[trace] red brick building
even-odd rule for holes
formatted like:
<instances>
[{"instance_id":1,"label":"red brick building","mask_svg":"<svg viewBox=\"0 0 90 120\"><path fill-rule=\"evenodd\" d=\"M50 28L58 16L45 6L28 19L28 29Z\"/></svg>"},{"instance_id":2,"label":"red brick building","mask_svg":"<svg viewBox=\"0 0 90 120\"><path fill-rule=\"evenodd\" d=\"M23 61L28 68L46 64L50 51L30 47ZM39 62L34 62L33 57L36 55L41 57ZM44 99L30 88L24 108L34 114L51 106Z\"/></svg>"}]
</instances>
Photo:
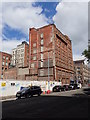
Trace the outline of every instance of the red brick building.
<instances>
[{"instance_id":1,"label":"red brick building","mask_svg":"<svg viewBox=\"0 0 90 120\"><path fill-rule=\"evenodd\" d=\"M82 84L84 84L88 83L88 80L90 80L90 68L85 64L84 60L77 60L75 61L74 62L74 80L77 81L81 81Z\"/></svg>"},{"instance_id":2,"label":"red brick building","mask_svg":"<svg viewBox=\"0 0 90 120\"><path fill-rule=\"evenodd\" d=\"M4 71L9 69L11 62L11 56L12 58L11 54L6 53L4 52L0 52L0 79L3 79L3 75Z\"/></svg>"},{"instance_id":3,"label":"red brick building","mask_svg":"<svg viewBox=\"0 0 90 120\"><path fill-rule=\"evenodd\" d=\"M51 80L62 81L63 84L68 84L70 81L70 79L73 79L73 64L72 53L72 49L71 40L67 37L69 36L64 35L58 30L54 24L51 24L37 29L33 28L30 28L29 33L29 57L30 55L29 62L29 69L30 69L29 73L30 73L27 77L27 79L36 80Z\"/></svg>"}]
</instances>

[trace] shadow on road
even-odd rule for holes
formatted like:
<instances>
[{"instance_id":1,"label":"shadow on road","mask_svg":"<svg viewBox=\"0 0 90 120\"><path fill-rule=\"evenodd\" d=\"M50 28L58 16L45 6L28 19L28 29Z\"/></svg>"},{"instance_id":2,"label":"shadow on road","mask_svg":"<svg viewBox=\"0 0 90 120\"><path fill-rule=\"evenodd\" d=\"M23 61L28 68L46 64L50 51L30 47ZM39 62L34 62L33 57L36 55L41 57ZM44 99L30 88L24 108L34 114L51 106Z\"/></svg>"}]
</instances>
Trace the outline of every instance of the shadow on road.
<instances>
[{"instance_id":1,"label":"shadow on road","mask_svg":"<svg viewBox=\"0 0 90 120\"><path fill-rule=\"evenodd\" d=\"M86 95L90 95L90 88L87 88L83 89L83 91Z\"/></svg>"},{"instance_id":2,"label":"shadow on road","mask_svg":"<svg viewBox=\"0 0 90 120\"><path fill-rule=\"evenodd\" d=\"M72 119L77 118L81 119L84 118L88 119L88 98L84 97L78 97L74 96L70 97L62 96L46 96L43 95L38 97L36 96L34 96L30 98L25 98L17 100L10 101L6 101L2 103L2 120L6 119L9 120L14 119L19 120L23 119L25 120L34 118L35 119L48 119L46 118L53 119L59 118L66 119Z\"/></svg>"}]
</instances>

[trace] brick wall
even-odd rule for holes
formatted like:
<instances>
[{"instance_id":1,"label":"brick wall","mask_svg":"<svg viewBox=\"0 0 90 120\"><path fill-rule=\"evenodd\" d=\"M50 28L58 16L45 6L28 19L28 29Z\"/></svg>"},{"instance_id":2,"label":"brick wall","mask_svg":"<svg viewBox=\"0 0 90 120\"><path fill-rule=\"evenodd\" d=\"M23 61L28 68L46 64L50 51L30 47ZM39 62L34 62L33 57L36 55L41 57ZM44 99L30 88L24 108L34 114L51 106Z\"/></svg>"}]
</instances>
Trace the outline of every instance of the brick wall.
<instances>
[{"instance_id":1,"label":"brick wall","mask_svg":"<svg viewBox=\"0 0 90 120\"><path fill-rule=\"evenodd\" d=\"M0 57L1 55L0 60L0 70L1 68L0 73L1 74L3 75L4 71L9 69L11 62L11 56L12 58L11 54L6 53L4 52L0 52ZM0 74L0 78L1 80L1 76ZM2 77L3 79L3 76Z\"/></svg>"},{"instance_id":2,"label":"brick wall","mask_svg":"<svg viewBox=\"0 0 90 120\"><path fill-rule=\"evenodd\" d=\"M9 69L4 71L3 79L17 79L17 69L15 68L11 68Z\"/></svg>"},{"instance_id":3,"label":"brick wall","mask_svg":"<svg viewBox=\"0 0 90 120\"><path fill-rule=\"evenodd\" d=\"M0 52L0 78L1 80L2 68L2 52Z\"/></svg>"},{"instance_id":4,"label":"brick wall","mask_svg":"<svg viewBox=\"0 0 90 120\"><path fill-rule=\"evenodd\" d=\"M48 59L49 59L49 63L50 71L49 73L52 75L50 79L54 80L58 80L57 81L61 79L63 83L67 83L66 84L70 83L70 79L72 78L73 80L73 64L72 51L72 47L70 39L69 40L68 36L64 35L57 29L55 25L48 25L38 29L32 28L30 29L29 36L29 44L30 58L29 65L31 66L32 63L34 63L34 68L31 68L30 66L30 74L33 75L33 79L34 77L34 72L36 73L38 77L38 80L45 79L43 80L48 80ZM36 54L33 54L33 50L35 50L36 48ZM43 60L41 60L41 54L43 54ZM33 58L35 55L37 59L35 60L33 60ZM43 37L41 38L40 36L43 32ZM43 47L43 52L41 52L41 47ZM41 41L43 38L43 44L42 46ZM34 43L36 43L36 46L33 46ZM42 67L41 62L43 62L43 66ZM40 74L42 74L43 74L41 78ZM49 52L49 57L48 55ZM53 67L53 71L52 69ZM31 71L35 71L33 72ZM41 70L41 73L40 72Z\"/></svg>"}]
</instances>

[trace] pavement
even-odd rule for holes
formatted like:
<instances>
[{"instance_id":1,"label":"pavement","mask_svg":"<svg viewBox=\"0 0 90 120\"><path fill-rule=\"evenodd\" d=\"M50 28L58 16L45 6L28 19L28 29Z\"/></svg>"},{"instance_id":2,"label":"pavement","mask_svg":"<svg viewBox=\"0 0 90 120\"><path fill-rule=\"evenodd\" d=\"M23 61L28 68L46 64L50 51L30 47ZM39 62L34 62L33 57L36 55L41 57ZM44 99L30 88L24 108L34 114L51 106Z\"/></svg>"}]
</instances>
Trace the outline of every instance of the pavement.
<instances>
[{"instance_id":1,"label":"pavement","mask_svg":"<svg viewBox=\"0 0 90 120\"><path fill-rule=\"evenodd\" d=\"M52 92L48 94L47 93L43 94L43 93L40 95L44 95L48 96L46 95L54 96L52 95L59 96L70 96L77 95L78 96L79 95L87 97L87 93L86 95L83 91L84 89L86 93L88 90L87 91L88 87L82 87L84 88L73 90L68 91L56 92ZM14 95L10 95L12 96L4 96L0 97L0 101L14 100L16 99L16 96ZM88 96L90 96L89 94ZM90 90L89 89L89 91L90 91Z\"/></svg>"},{"instance_id":2,"label":"pavement","mask_svg":"<svg viewBox=\"0 0 90 120\"><path fill-rule=\"evenodd\" d=\"M15 99L17 97L15 95L12 95L8 96L4 96L0 97L0 101L5 101Z\"/></svg>"},{"instance_id":3,"label":"pavement","mask_svg":"<svg viewBox=\"0 0 90 120\"><path fill-rule=\"evenodd\" d=\"M39 96L34 96L30 98L17 99L11 100L7 101L9 100L2 101L2 120L7 119L7 120L14 119L18 120L23 119L33 119L31 118L40 119L44 119L51 118L49 119L57 118L72 119L76 118L75 119L79 118L80 119L88 119L89 117L89 108L90 96L86 94L85 95L84 89L87 89L85 88L82 89L74 90L62 92L58 92L42 95L38 97Z\"/></svg>"}]
</instances>

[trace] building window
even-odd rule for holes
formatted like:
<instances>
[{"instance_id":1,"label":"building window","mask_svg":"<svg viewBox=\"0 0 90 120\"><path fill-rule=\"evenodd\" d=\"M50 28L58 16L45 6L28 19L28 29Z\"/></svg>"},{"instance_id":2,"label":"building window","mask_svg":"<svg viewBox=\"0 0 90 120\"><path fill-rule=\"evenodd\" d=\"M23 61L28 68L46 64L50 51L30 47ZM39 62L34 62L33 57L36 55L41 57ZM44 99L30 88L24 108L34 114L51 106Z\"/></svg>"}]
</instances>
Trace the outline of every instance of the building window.
<instances>
[{"instance_id":1,"label":"building window","mask_svg":"<svg viewBox=\"0 0 90 120\"><path fill-rule=\"evenodd\" d=\"M36 60L36 56L35 57L34 55L33 60Z\"/></svg>"},{"instance_id":2,"label":"building window","mask_svg":"<svg viewBox=\"0 0 90 120\"><path fill-rule=\"evenodd\" d=\"M2 66L3 65L6 63L2 62Z\"/></svg>"},{"instance_id":3,"label":"building window","mask_svg":"<svg viewBox=\"0 0 90 120\"><path fill-rule=\"evenodd\" d=\"M24 57L24 54L21 54L21 57Z\"/></svg>"},{"instance_id":4,"label":"building window","mask_svg":"<svg viewBox=\"0 0 90 120\"><path fill-rule=\"evenodd\" d=\"M21 52L24 52L24 49L21 49Z\"/></svg>"},{"instance_id":5,"label":"building window","mask_svg":"<svg viewBox=\"0 0 90 120\"><path fill-rule=\"evenodd\" d=\"M43 33L41 33L40 37L43 38Z\"/></svg>"},{"instance_id":6,"label":"building window","mask_svg":"<svg viewBox=\"0 0 90 120\"><path fill-rule=\"evenodd\" d=\"M43 45L43 38L41 41L41 45Z\"/></svg>"},{"instance_id":7,"label":"building window","mask_svg":"<svg viewBox=\"0 0 90 120\"><path fill-rule=\"evenodd\" d=\"M36 50L33 50L34 55L36 52Z\"/></svg>"},{"instance_id":8,"label":"building window","mask_svg":"<svg viewBox=\"0 0 90 120\"><path fill-rule=\"evenodd\" d=\"M3 56L3 59L5 59L5 56Z\"/></svg>"},{"instance_id":9,"label":"building window","mask_svg":"<svg viewBox=\"0 0 90 120\"><path fill-rule=\"evenodd\" d=\"M40 76L43 76L44 74L44 70L40 70Z\"/></svg>"},{"instance_id":10,"label":"building window","mask_svg":"<svg viewBox=\"0 0 90 120\"><path fill-rule=\"evenodd\" d=\"M7 68L4 69L7 70Z\"/></svg>"},{"instance_id":11,"label":"building window","mask_svg":"<svg viewBox=\"0 0 90 120\"><path fill-rule=\"evenodd\" d=\"M41 67L43 67L43 61L41 61Z\"/></svg>"},{"instance_id":12,"label":"building window","mask_svg":"<svg viewBox=\"0 0 90 120\"><path fill-rule=\"evenodd\" d=\"M77 67L77 70L80 70L80 67Z\"/></svg>"},{"instance_id":13,"label":"building window","mask_svg":"<svg viewBox=\"0 0 90 120\"><path fill-rule=\"evenodd\" d=\"M27 50L27 53L29 53L29 50Z\"/></svg>"},{"instance_id":14,"label":"building window","mask_svg":"<svg viewBox=\"0 0 90 120\"><path fill-rule=\"evenodd\" d=\"M41 54L41 60L43 60L43 54Z\"/></svg>"},{"instance_id":15,"label":"building window","mask_svg":"<svg viewBox=\"0 0 90 120\"><path fill-rule=\"evenodd\" d=\"M8 66L8 63L6 63L6 66Z\"/></svg>"},{"instance_id":16,"label":"building window","mask_svg":"<svg viewBox=\"0 0 90 120\"><path fill-rule=\"evenodd\" d=\"M36 47L36 43L35 44L34 42L33 47Z\"/></svg>"},{"instance_id":17,"label":"building window","mask_svg":"<svg viewBox=\"0 0 90 120\"><path fill-rule=\"evenodd\" d=\"M34 68L34 63L32 63L31 66L31 68Z\"/></svg>"},{"instance_id":18,"label":"building window","mask_svg":"<svg viewBox=\"0 0 90 120\"><path fill-rule=\"evenodd\" d=\"M6 60L8 60L8 57L6 57Z\"/></svg>"},{"instance_id":19,"label":"building window","mask_svg":"<svg viewBox=\"0 0 90 120\"><path fill-rule=\"evenodd\" d=\"M43 52L43 47L41 45L41 52Z\"/></svg>"},{"instance_id":20,"label":"building window","mask_svg":"<svg viewBox=\"0 0 90 120\"><path fill-rule=\"evenodd\" d=\"M4 67L2 67L2 72L4 69Z\"/></svg>"}]
</instances>

